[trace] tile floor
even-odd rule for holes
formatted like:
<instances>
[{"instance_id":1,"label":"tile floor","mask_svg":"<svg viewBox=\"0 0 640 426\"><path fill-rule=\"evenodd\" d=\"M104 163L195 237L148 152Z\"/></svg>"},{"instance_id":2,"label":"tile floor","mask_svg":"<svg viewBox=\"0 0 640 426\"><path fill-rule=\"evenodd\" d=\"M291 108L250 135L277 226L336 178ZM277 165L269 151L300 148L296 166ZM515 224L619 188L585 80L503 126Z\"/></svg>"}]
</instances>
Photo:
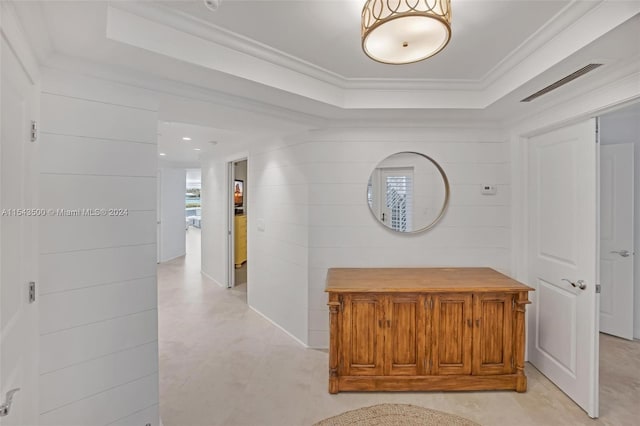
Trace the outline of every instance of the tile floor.
<instances>
[{"instance_id":1,"label":"tile floor","mask_svg":"<svg viewBox=\"0 0 640 426\"><path fill-rule=\"evenodd\" d=\"M346 393L331 395L327 393L327 352L303 348L274 326L246 306L246 289L224 289L200 275L199 231L189 231L187 257L160 265L158 270L160 354L160 408L164 426L230 425L256 426L267 425L293 426L307 425L348 410L384 402L413 404L461 415L484 425L636 425L640 416L640 341L629 342L605 335L601 335L601 418L590 420L584 412L533 367L527 364L528 393L502 392Z\"/></svg>"}]
</instances>

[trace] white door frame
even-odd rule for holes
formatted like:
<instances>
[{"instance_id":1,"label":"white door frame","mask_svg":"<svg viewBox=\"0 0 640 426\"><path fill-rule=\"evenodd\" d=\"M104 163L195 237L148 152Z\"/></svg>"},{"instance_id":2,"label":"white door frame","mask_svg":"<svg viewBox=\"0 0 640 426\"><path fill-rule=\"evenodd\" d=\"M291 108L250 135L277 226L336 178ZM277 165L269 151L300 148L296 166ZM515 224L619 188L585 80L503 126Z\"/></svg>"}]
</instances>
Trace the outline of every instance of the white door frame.
<instances>
[{"instance_id":1,"label":"white door frame","mask_svg":"<svg viewBox=\"0 0 640 426\"><path fill-rule=\"evenodd\" d=\"M21 391L14 395L12 408L9 415L0 419L0 425L15 421L21 413L23 422L36 423L39 417L38 403L40 398L39 391L39 335L38 331L39 307L39 231L39 218L32 217L25 220L30 220L31 233L21 242L30 256L24 269L23 282L0 282L0 286L14 286L22 288L21 296L25 302L28 292L28 281L35 281L35 302L25 306L27 324L22 324L24 319L11 323L11 327L21 332L29 352L21 355L25 366L23 371L24 375L14 382L0 383L0 404L5 403L6 391L15 387L20 387ZM40 121L40 91L41 73L39 64L26 38L13 4L4 0L0 5L0 38L6 42L22 69L30 85L30 96L29 113L31 120ZM2 206L8 208L39 208L39 189L38 148L40 141L30 142L26 140L15 141L24 145L24 154L28 159L29 167L24 167L22 178L27 182L32 193L24 194L24 206ZM25 134L27 134L27 123L23 123L25 127ZM5 90L0 86L0 94Z\"/></svg>"},{"instance_id":2,"label":"white door frame","mask_svg":"<svg viewBox=\"0 0 640 426\"><path fill-rule=\"evenodd\" d=\"M226 184L227 192L227 233L228 237L227 244L227 288L233 288L235 285L235 233L234 224L235 208L233 184L235 180L235 163L243 161L247 161L248 165L248 156L246 155L235 159L227 161L227 180ZM248 181L244 183L247 185ZM249 180L247 176L247 181Z\"/></svg>"}]
</instances>

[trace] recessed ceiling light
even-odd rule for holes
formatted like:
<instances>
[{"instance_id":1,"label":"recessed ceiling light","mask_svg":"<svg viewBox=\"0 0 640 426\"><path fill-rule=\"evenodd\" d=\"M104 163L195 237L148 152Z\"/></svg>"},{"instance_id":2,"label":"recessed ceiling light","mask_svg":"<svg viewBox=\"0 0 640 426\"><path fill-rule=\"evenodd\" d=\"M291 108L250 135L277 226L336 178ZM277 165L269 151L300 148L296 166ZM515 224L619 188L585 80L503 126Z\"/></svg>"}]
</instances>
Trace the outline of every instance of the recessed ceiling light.
<instances>
[{"instance_id":1,"label":"recessed ceiling light","mask_svg":"<svg viewBox=\"0 0 640 426\"><path fill-rule=\"evenodd\" d=\"M202 149L198 148L194 148L194 151L199 151Z\"/></svg>"},{"instance_id":2,"label":"recessed ceiling light","mask_svg":"<svg viewBox=\"0 0 640 426\"><path fill-rule=\"evenodd\" d=\"M160 156L166 156L166 153L159 153Z\"/></svg>"},{"instance_id":3,"label":"recessed ceiling light","mask_svg":"<svg viewBox=\"0 0 640 426\"><path fill-rule=\"evenodd\" d=\"M189 137L182 137L182 140L185 141L190 141L193 140Z\"/></svg>"}]
</instances>

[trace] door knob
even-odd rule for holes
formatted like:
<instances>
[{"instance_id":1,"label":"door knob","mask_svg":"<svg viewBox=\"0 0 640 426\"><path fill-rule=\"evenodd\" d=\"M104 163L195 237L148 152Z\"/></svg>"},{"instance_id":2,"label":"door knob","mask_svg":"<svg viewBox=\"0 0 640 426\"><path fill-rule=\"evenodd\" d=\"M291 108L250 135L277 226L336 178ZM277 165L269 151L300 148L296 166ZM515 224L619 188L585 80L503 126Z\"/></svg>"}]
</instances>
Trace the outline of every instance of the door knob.
<instances>
[{"instance_id":1,"label":"door knob","mask_svg":"<svg viewBox=\"0 0 640 426\"><path fill-rule=\"evenodd\" d=\"M618 254L623 257L629 257L631 253L627 250L621 250L619 251L612 251L609 253L613 253Z\"/></svg>"},{"instance_id":2,"label":"door knob","mask_svg":"<svg viewBox=\"0 0 640 426\"><path fill-rule=\"evenodd\" d=\"M587 286L586 285L584 282L584 280L578 280L577 282L573 282L568 279L564 278L563 277L562 281L566 281L570 284L575 288L576 287L582 290L585 290Z\"/></svg>"},{"instance_id":3,"label":"door knob","mask_svg":"<svg viewBox=\"0 0 640 426\"><path fill-rule=\"evenodd\" d=\"M0 406L0 417L3 417L8 415L10 410L13 396L16 392L20 390L20 388L16 388L7 392L6 397L6 401L1 405Z\"/></svg>"}]
</instances>

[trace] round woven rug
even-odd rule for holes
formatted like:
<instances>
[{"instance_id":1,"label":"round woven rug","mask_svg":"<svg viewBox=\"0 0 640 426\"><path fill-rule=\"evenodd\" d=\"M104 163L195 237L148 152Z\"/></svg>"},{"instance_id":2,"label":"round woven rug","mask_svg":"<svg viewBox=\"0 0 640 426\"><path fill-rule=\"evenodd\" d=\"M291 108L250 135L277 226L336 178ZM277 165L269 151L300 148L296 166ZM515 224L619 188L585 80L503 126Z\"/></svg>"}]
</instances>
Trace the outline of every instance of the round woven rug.
<instances>
[{"instance_id":1,"label":"round woven rug","mask_svg":"<svg viewBox=\"0 0 640 426\"><path fill-rule=\"evenodd\" d=\"M404 404L381 404L349 411L336 416L325 419L312 426L343 426L347 425L360 426L428 426L432 425L437 426L480 426L480 425L462 417L435 410L425 408L417 406Z\"/></svg>"}]
</instances>

